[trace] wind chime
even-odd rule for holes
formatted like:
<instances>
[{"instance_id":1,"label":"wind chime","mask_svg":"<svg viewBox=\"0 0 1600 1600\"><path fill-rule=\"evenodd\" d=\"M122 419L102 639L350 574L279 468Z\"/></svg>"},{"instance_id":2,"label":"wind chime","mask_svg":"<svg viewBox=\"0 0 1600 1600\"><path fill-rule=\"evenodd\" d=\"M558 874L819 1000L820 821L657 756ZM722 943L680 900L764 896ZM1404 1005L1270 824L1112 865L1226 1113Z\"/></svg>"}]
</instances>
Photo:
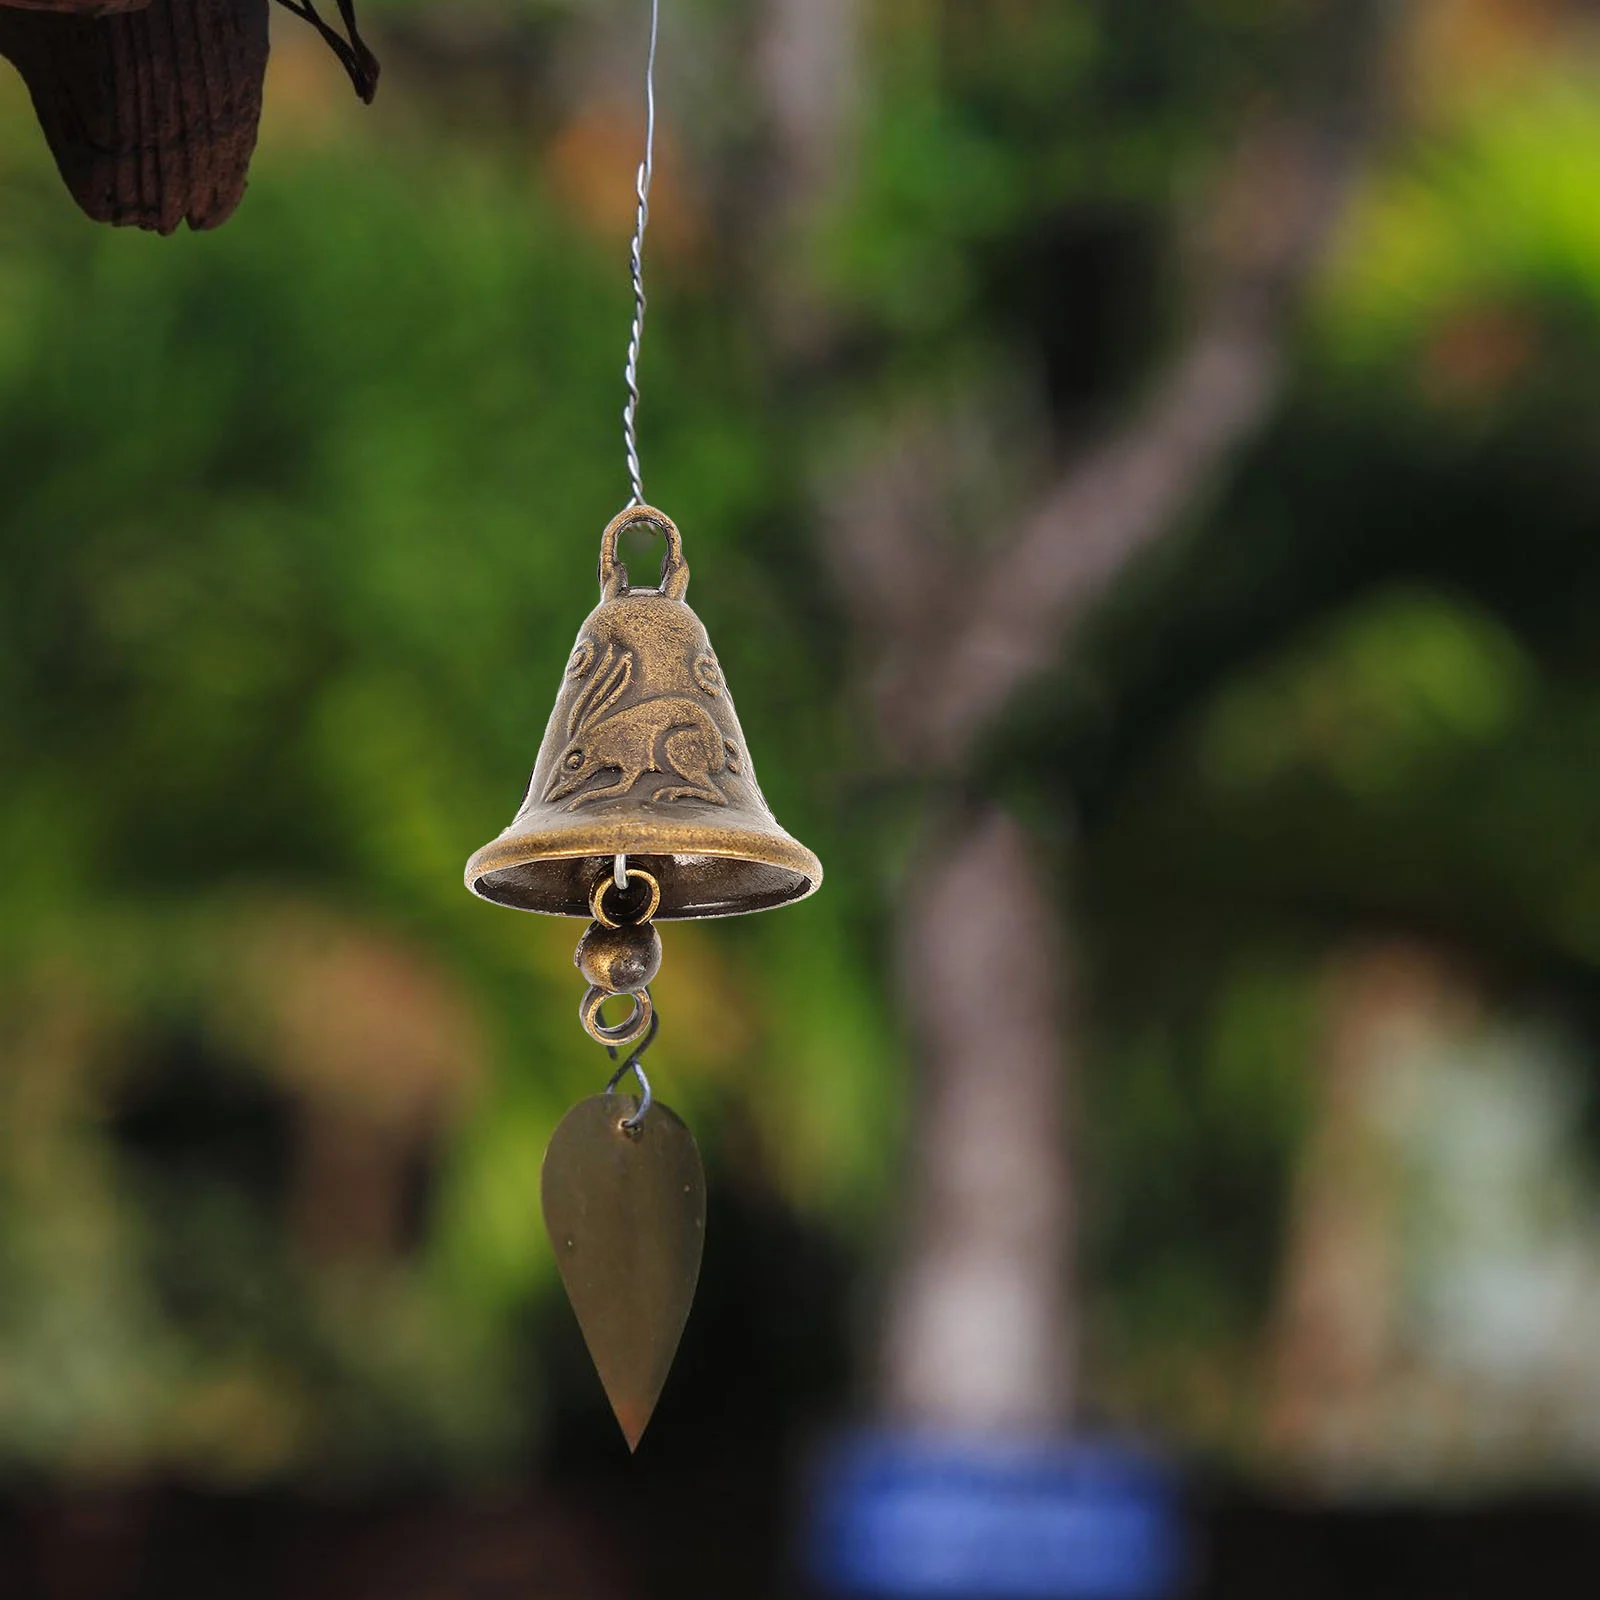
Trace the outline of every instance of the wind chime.
<instances>
[{"instance_id":1,"label":"wind chime","mask_svg":"<svg viewBox=\"0 0 1600 1600\"><path fill-rule=\"evenodd\" d=\"M474 895L517 910L591 918L574 958L587 987L579 1008L582 1025L617 1064L603 1092L576 1105L558 1127L546 1153L540 1188L544 1217L567 1294L629 1449L636 1448L657 1403L686 1324L700 1270L705 1224L705 1180L699 1151L686 1125L653 1094L642 1062L661 1025L649 989L662 961L660 920L741 915L794 902L816 890L823 876L818 858L780 827L760 792L729 690L705 629L686 601L689 571L677 525L644 500L637 442L638 368L646 306L642 261L653 169L659 0L652 0L646 87L646 151L639 167L631 268L635 307L625 370L624 443L633 499L602 533L599 560L600 603L579 630L523 803L509 827L470 858L464 879ZM618 554L619 537L634 526L654 530L666 543L658 586L634 586ZM630 1015L609 1025L601 1013L608 1000L626 997ZM621 1087L631 1073L638 1095Z\"/></svg>"}]
</instances>

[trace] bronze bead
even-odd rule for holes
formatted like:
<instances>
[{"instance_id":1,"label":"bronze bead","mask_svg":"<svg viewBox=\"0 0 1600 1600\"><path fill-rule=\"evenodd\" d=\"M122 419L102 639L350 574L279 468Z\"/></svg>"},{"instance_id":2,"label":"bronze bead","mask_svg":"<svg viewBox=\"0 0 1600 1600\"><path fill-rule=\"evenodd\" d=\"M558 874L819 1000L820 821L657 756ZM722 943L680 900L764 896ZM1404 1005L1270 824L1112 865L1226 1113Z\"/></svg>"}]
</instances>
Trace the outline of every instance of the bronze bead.
<instances>
[{"instance_id":1,"label":"bronze bead","mask_svg":"<svg viewBox=\"0 0 1600 1600\"><path fill-rule=\"evenodd\" d=\"M634 925L610 928L594 922L585 933L576 950L575 963L588 983L608 994L635 993L650 984L658 973L662 959L662 946L659 933L653 924Z\"/></svg>"}]
</instances>

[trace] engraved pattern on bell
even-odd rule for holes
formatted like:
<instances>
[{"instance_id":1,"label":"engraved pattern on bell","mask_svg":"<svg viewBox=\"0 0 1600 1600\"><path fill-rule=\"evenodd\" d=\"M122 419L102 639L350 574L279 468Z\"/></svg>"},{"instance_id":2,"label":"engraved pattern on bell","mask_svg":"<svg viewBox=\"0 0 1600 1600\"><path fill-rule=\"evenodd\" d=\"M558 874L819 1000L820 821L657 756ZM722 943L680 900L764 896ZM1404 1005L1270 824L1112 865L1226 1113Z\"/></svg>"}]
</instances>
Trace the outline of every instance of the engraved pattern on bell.
<instances>
[{"instance_id":1,"label":"engraved pattern on bell","mask_svg":"<svg viewBox=\"0 0 1600 1600\"><path fill-rule=\"evenodd\" d=\"M654 804L694 799L721 806L729 801L717 780L720 774L740 772L738 745L722 730L702 701L685 694L659 693L628 697L634 678L634 650L613 640L605 643L592 676L576 674L586 684L573 700L567 715L567 743L557 756L541 794L545 803L567 800L567 809L635 794ZM586 638L580 648L596 649L599 641Z\"/></svg>"},{"instance_id":2,"label":"engraved pattern on bell","mask_svg":"<svg viewBox=\"0 0 1600 1600\"><path fill-rule=\"evenodd\" d=\"M697 686L708 695L715 697L721 693L723 687L720 667L714 656L708 652L696 658L693 669L693 673Z\"/></svg>"}]
</instances>

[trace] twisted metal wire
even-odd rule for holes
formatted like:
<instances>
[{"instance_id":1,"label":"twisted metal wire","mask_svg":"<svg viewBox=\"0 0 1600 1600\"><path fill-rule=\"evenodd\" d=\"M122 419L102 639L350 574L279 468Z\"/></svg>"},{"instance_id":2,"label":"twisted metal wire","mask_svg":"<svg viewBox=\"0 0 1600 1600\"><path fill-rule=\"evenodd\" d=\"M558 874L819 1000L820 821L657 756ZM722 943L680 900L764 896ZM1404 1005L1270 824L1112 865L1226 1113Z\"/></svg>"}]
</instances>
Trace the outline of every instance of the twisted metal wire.
<instances>
[{"instance_id":1,"label":"twisted metal wire","mask_svg":"<svg viewBox=\"0 0 1600 1600\"><path fill-rule=\"evenodd\" d=\"M630 1133L638 1129L653 1104L653 1090L641 1063L642 1058L654 1043L660 1028L660 1011L653 1011L648 1032L616 1069L605 1087L606 1094L614 1092L625 1075L632 1071L641 1088L641 1101L635 1114L620 1125ZM614 1063L619 1060L620 1050L608 1045L606 1050Z\"/></svg>"},{"instance_id":2,"label":"twisted metal wire","mask_svg":"<svg viewBox=\"0 0 1600 1600\"><path fill-rule=\"evenodd\" d=\"M637 420L640 402L639 367L647 305L643 272L643 247L649 219L649 196L653 178L656 116L655 74L659 33L659 0L651 0L650 34L645 77L646 101L645 152L636 174L637 213L629 260L634 307L624 375L627 396L623 410L624 444L632 492L631 506L645 505L638 445ZM660 1013L654 1011L647 1034L615 1070L605 1090L610 1094L631 1070L639 1084L642 1097L636 1113L622 1124L630 1133L640 1126L653 1104L652 1088L641 1062L655 1040L660 1028ZM619 891L627 890L627 855L618 853L613 862L614 881ZM613 1063L619 1062L620 1053L615 1047L606 1046Z\"/></svg>"},{"instance_id":3,"label":"twisted metal wire","mask_svg":"<svg viewBox=\"0 0 1600 1600\"><path fill-rule=\"evenodd\" d=\"M651 19L646 74L646 133L644 157L638 168L636 180L637 210L630 259L634 312L624 374L627 396L623 411L625 453L632 490L631 506L645 505L638 445L637 420L640 401L639 366L647 305L643 273L643 246L649 219L649 196L653 176L656 114L655 74L659 25L659 0L651 0Z\"/></svg>"}]
</instances>

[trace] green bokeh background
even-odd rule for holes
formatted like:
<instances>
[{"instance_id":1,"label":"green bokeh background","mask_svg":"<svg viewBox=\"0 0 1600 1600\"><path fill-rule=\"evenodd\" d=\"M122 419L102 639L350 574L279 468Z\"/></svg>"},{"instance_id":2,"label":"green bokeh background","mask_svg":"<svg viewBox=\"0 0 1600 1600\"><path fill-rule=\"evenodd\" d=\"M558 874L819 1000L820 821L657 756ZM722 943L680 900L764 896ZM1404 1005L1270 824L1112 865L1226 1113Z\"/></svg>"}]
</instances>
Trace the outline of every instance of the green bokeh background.
<instances>
[{"instance_id":1,"label":"green bokeh background","mask_svg":"<svg viewBox=\"0 0 1600 1600\"><path fill-rule=\"evenodd\" d=\"M231 1484L490 1476L538 1449L552 1396L530 1349L554 1286L537 1212L538 1159L557 1117L605 1073L574 1023L573 928L490 910L461 891L462 861L512 815L591 587L597 532L626 496L618 432L632 99L538 75L523 120L502 118L488 67L430 68L412 4L369 7L392 72L371 114L348 105L336 67L283 24L252 190L228 227L164 242L93 228L69 207L13 79L0 90L0 1466L29 1480L168 1475ZM1415 102L1358 196L1294 341L1289 392L1275 420L995 733L978 779L1030 819L1073 904L1092 1027L1078 1096L1092 1405L1246 1464L1259 1458L1258 1375L1293 1169L1310 1117L1308 1070L1323 963L1348 938L1421 929L1493 965L1513 1010L1556 1011L1587 1041L1600 966L1600 665L1593 622L1600 593L1600 60L1579 33L1433 91L1448 27L1417 46ZM787 263L849 332L818 367L784 351L739 221L757 125L732 6L681 7L645 375L646 482L687 534L697 606L719 648L772 808L829 866L824 893L785 915L671 931L655 1077L723 1173L750 1169L870 1287L891 1241L911 1070L890 992L889 921L923 803L872 748L862 658L813 538L819 484L918 407L982 415L996 440L971 539L1136 395L1183 326L1185 238L1247 103L1270 95L1305 43L1294 7L1194 4L873 8L859 160ZM349 1136L388 1152L404 1226L325 1238L305 1153ZM527 6L534 53L629 33L624 7ZM596 105L617 181L597 210L574 191L571 132ZM369 1068L392 1036L410 1044L419 1110L398 1134Z\"/></svg>"}]
</instances>

